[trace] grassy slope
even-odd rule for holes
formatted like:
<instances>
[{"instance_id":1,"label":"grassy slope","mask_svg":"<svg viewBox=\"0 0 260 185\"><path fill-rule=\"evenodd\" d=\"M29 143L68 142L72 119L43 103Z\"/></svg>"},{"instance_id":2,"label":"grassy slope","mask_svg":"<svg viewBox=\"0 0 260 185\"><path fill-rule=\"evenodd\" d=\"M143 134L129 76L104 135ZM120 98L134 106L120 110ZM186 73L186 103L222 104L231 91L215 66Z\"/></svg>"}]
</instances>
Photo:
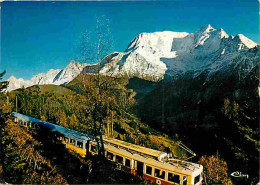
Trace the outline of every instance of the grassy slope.
<instances>
[{"instance_id":1,"label":"grassy slope","mask_svg":"<svg viewBox=\"0 0 260 185\"><path fill-rule=\"evenodd\" d=\"M75 92L63 86L55 85L51 85L51 84L49 85L36 85L26 88L27 89L32 91L36 90L36 87L38 86L40 89L40 93L44 94L45 93L53 93L60 96L63 95L71 95L76 94ZM18 90L11 91L10 94L12 96L16 95L17 93L21 92L21 89L16 89Z\"/></svg>"},{"instance_id":2,"label":"grassy slope","mask_svg":"<svg viewBox=\"0 0 260 185\"><path fill-rule=\"evenodd\" d=\"M42 93L46 93L50 92L54 93L58 95L71 95L76 94L76 93L69 89L63 86L55 85L39 85L41 92ZM37 87L35 86L31 86L33 87L29 87L29 89L33 90Z\"/></svg>"}]
</instances>

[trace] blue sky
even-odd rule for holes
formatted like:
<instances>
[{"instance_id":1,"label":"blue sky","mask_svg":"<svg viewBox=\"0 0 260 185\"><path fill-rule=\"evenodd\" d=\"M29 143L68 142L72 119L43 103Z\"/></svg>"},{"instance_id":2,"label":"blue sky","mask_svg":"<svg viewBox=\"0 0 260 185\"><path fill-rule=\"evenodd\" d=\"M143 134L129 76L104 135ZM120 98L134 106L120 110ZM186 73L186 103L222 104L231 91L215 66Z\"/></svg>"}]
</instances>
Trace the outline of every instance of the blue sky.
<instances>
[{"instance_id":1,"label":"blue sky","mask_svg":"<svg viewBox=\"0 0 260 185\"><path fill-rule=\"evenodd\" d=\"M153 1L119 2L31 2L1 2L1 56L0 71L6 69L7 73L5 79L12 75L19 78L29 79L37 73L46 72L50 69L62 69L79 54L78 47L82 33L86 30L91 29L95 23L95 17L101 15L105 15L110 21L111 34L114 40L114 51L124 51L132 39L141 32L150 32L167 30L193 32L205 25L210 24L215 28L223 28L230 35L235 35L241 33L259 44L260 41L258 4L257 0L217 0L219 1L200 0L186 1L177 0L173 1Z\"/></svg>"}]
</instances>

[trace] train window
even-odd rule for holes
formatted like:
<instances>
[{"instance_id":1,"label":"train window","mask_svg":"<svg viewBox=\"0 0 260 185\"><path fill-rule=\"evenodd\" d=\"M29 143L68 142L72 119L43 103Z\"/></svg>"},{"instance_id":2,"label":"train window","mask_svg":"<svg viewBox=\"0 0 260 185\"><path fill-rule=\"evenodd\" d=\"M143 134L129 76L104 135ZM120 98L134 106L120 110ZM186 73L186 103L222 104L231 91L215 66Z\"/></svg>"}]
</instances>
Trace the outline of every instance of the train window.
<instances>
[{"instance_id":1,"label":"train window","mask_svg":"<svg viewBox=\"0 0 260 185\"><path fill-rule=\"evenodd\" d=\"M70 139L70 143L74 145L75 144L75 140L74 139Z\"/></svg>"},{"instance_id":2,"label":"train window","mask_svg":"<svg viewBox=\"0 0 260 185\"><path fill-rule=\"evenodd\" d=\"M125 161L125 166L130 167L130 160L126 158Z\"/></svg>"},{"instance_id":3,"label":"train window","mask_svg":"<svg viewBox=\"0 0 260 185\"><path fill-rule=\"evenodd\" d=\"M180 184L180 176L169 172L168 175L168 181L173 182L179 184Z\"/></svg>"},{"instance_id":4,"label":"train window","mask_svg":"<svg viewBox=\"0 0 260 185\"><path fill-rule=\"evenodd\" d=\"M146 166L146 174L151 175L152 175L152 167L148 166Z\"/></svg>"},{"instance_id":5,"label":"train window","mask_svg":"<svg viewBox=\"0 0 260 185\"><path fill-rule=\"evenodd\" d=\"M200 174L196 176L194 180L194 184L198 183L200 180Z\"/></svg>"},{"instance_id":6,"label":"train window","mask_svg":"<svg viewBox=\"0 0 260 185\"><path fill-rule=\"evenodd\" d=\"M79 148L83 148L83 143L79 141L77 141L77 145Z\"/></svg>"},{"instance_id":7,"label":"train window","mask_svg":"<svg viewBox=\"0 0 260 185\"><path fill-rule=\"evenodd\" d=\"M162 179L165 179L165 171L160 170L155 168L154 176Z\"/></svg>"},{"instance_id":8,"label":"train window","mask_svg":"<svg viewBox=\"0 0 260 185\"><path fill-rule=\"evenodd\" d=\"M116 162L119 163L123 164L123 157L116 155Z\"/></svg>"},{"instance_id":9,"label":"train window","mask_svg":"<svg viewBox=\"0 0 260 185\"><path fill-rule=\"evenodd\" d=\"M65 138L65 142L68 143L69 141L69 140L66 136Z\"/></svg>"},{"instance_id":10,"label":"train window","mask_svg":"<svg viewBox=\"0 0 260 185\"><path fill-rule=\"evenodd\" d=\"M187 176L183 176L183 185L187 185Z\"/></svg>"},{"instance_id":11,"label":"train window","mask_svg":"<svg viewBox=\"0 0 260 185\"><path fill-rule=\"evenodd\" d=\"M91 152L95 152L96 154L97 151L96 146L92 145L90 145L90 148Z\"/></svg>"},{"instance_id":12,"label":"train window","mask_svg":"<svg viewBox=\"0 0 260 185\"><path fill-rule=\"evenodd\" d=\"M107 152L107 157L109 160L113 160L114 154L110 152Z\"/></svg>"}]
</instances>

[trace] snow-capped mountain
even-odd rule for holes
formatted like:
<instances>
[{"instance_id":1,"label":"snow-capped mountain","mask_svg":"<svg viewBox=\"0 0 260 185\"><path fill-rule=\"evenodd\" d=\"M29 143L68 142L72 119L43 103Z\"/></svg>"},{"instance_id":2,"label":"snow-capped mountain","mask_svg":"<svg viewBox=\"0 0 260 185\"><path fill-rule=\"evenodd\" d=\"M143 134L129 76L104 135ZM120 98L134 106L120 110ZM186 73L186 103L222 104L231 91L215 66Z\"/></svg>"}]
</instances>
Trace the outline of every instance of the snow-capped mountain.
<instances>
[{"instance_id":1,"label":"snow-capped mountain","mask_svg":"<svg viewBox=\"0 0 260 185\"><path fill-rule=\"evenodd\" d=\"M68 83L81 73L99 73L112 76L121 75L126 75L129 77L136 77L156 82L166 78L168 76L177 78L186 73L191 73L194 78L207 70L208 78L218 71L226 69L230 66L239 69L238 73L245 75L252 70L259 61L259 45L241 34L234 36L230 36L222 29L215 29L210 25L206 25L193 33L168 31L149 33L141 33L132 41L124 52L115 52L104 57L100 64L81 64L72 60L64 70L50 70L46 73L41 73L32 77L28 82L22 79L17 79L11 76L8 80L10 84L7 90L10 91L18 88L31 86L37 84L54 84L59 85Z\"/></svg>"},{"instance_id":2,"label":"snow-capped mountain","mask_svg":"<svg viewBox=\"0 0 260 185\"><path fill-rule=\"evenodd\" d=\"M58 85L65 84L71 81L80 74L85 67L91 65L89 64L82 64L75 61L71 61L66 67L66 68L61 71L60 72L60 73L56 75L53 81L53 85L54 84Z\"/></svg>"},{"instance_id":3,"label":"snow-capped mountain","mask_svg":"<svg viewBox=\"0 0 260 185\"><path fill-rule=\"evenodd\" d=\"M77 62L73 61L71 61L64 70L59 69L53 70L55 69L51 69L46 73L42 73L35 75L29 80L25 80L21 78L18 79L12 76L8 79L9 83L7 90L7 91L11 91L19 88L33 86L31 85L42 84L54 84L58 85L65 84L69 82L74 79L77 75L81 73L84 68L85 67L90 64L81 64Z\"/></svg>"},{"instance_id":4,"label":"snow-capped mountain","mask_svg":"<svg viewBox=\"0 0 260 185\"><path fill-rule=\"evenodd\" d=\"M193 33L181 32L174 32L168 31L149 33L141 33L131 42L125 52L115 52L105 57L101 62L100 73L110 75L126 74L130 77L136 77L156 81L164 79L165 75L174 76L183 74L189 71L196 71L195 75L208 68L212 69L217 67L221 63L227 63L237 57L246 52L242 52L248 50L257 46L257 44L241 34L234 36L230 36L222 29L214 29L211 25L207 25ZM93 69L98 67L93 65L84 69L84 73L97 72Z\"/></svg>"},{"instance_id":5,"label":"snow-capped mountain","mask_svg":"<svg viewBox=\"0 0 260 185\"><path fill-rule=\"evenodd\" d=\"M6 90L9 91L11 91L19 88L26 87L30 86L31 83L30 82L25 80L22 78L20 78L18 79L13 76L10 77L6 80L10 82L9 83L8 86Z\"/></svg>"},{"instance_id":6,"label":"snow-capped mountain","mask_svg":"<svg viewBox=\"0 0 260 185\"><path fill-rule=\"evenodd\" d=\"M34 84L32 85L37 84L52 84L54 80L54 79L61 71L60 69L54 70L55 69L51 69L46 73L41 73L34 76L29 80L29 83Z\"/></svg>"}]
</instances>

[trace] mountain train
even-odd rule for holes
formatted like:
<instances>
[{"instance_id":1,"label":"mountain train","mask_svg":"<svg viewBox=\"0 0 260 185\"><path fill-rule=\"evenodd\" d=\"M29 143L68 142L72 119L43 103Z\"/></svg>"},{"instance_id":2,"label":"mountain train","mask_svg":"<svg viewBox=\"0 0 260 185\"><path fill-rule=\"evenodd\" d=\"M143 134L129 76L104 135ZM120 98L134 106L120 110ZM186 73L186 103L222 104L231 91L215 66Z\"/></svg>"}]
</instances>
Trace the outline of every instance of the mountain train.
<instances>
[{"instance_id":1,"label":"mountain train","mask_svg":"<svg viewBox=\"0 0 260 185\"><path fill-rule=\"evenodd\" d=\"M152 149L133 144L112 138L104 137L104 141L105 157L109 160L114 162L121 166L128 168L130 173L144 178L161 185L168 185L175 184L182 185L201 185L203 180L203 166L199 164L194 163L173 158L167 153ZM59 133L58 139L66 146L66 148L77 153L83 157L87 154L94 155L98 155L97 150L97 143L92 135L85 134L60 126L15 112L12 112L13 121L26 127L34 128L41 126L48 128L53 132Z\"/></svg>"}]
</instances>

